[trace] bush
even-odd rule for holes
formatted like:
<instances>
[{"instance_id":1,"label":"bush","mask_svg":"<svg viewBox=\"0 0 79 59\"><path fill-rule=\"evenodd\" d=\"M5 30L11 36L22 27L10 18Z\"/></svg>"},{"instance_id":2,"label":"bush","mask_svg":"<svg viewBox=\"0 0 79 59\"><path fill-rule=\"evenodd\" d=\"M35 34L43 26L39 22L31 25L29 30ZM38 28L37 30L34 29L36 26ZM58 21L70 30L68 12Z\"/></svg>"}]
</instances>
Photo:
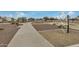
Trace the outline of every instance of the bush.
<instances>
[{"instance_id":1,"label":"bush","mask_svg":"<svg viewBox=\"0 0 79 59\"><path fill-rule=\"evenodd\" d=\"M66 29L67 27L67 25L64 25L63 28Z\"/></svg>"},{"instance_id":2,"label":"bush","mask_svg":"<svg viewBox=\"0 0 79 59\"><path fill-rule=\"evenodd\" d=\"M17 26L19 26L19 23L16 23Z\"/></svg>"},{"instance_id":3,"label":"bush","mask_svg":"<svg viewBox=\"0 0 79 59\"><path fill-rule=\"evenodd\" d=\"M52 25L56 26L58 25L54 24Z\"/></svg>"},{"instance_id":4,"label":"bush","mask_svg":"<svg viewBox=\"0 0 79 59\"><path fill-rule=\"evenodd\" d=\"M68 27L65 25L59 25L58 28L61 28L66 29Z\"/></svg>"},{"instance_id":5,"label":"bush","mask_svg":"<svg viewBox=\"0 0 79 59\"><path fill-rule=\"evenodd\" d=\"M15 24L13 21L11 24Z\"/></svg>"},{"instance_id":6,"label":"bush","mask_svg":"<svg viewBox=\"0 0 79 59\"><path fill-rule=\"evenodd\" d=\"M4 28L0 28L0 30L4 30Z\"/></svg>"},{"instance_id":7,"label":"bush","mask_svg":"<svg viewBox=\"0 0 79 59\"><path fill-rule=\"evenodd\" d=\"M58 28L63 28L63 25L59 25Z\"/></svg>"},{"instance_id":8,"label":"bush","mask_svg":"<svg viewBox=\"0 0 79 59\"><path fill-rule=\"evenodd\" d=\"M23 24L19 24L18 22L13 22L10 24L14 24L18 26Z\"/></svg>"}]
</instances>

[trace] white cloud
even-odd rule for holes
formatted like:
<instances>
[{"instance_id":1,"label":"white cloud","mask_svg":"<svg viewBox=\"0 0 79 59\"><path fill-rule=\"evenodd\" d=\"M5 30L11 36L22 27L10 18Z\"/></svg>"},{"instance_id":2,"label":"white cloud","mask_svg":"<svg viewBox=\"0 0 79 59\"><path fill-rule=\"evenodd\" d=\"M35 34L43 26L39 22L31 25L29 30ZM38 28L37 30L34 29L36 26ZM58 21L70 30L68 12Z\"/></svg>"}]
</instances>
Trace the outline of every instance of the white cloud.
<instances>
[{"instance_id":1,"label":"white cloud","mask_svg":"<svg viewBox=\"0 0 79 59\"><path fill-rule=\"evenodd\" d=\"M75 12L71 11L67 13L69 14L68 15L72 16L73 14L74 16Z\"/></svg>"},{"instance_id":2,"label":"white cloud","mask_svg":"<svg viewBox=\"0 0 79 59\"><path fill-rule=\"evenodd\" d=\"M25 13L23 12L16 12L16 17L20 17L25 16Z\"/></svg>"}]
</instances>

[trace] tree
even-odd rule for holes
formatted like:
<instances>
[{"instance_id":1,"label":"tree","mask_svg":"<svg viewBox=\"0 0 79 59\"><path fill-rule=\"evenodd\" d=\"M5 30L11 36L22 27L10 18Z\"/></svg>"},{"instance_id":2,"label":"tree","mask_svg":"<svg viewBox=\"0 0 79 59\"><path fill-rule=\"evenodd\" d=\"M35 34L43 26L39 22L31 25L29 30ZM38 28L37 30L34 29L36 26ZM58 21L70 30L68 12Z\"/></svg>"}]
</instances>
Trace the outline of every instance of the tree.
<instances>
[{"instance_id":1,"label":"tree","mask_svg":"<svg viewBox=\"0 0 79 59\"><path fill-rule=\"evenodd\" d=\"M50 19L47 17L43 17L44 21L46 21Z\"/></svg>"},{"instance_id":2,"label":"tree","mask_svg":"<svg viewBox=\"0 0 79 59\"><path fill-rule=\"evenodd\" d=\"M26 17L19 17L17 20L17 22L26 22L27 21Z\"/></svg>"},{"instance_id":3,"label":"tree","mask_svg":"<svg viewBox=\"0 0 79 59\"><path fill-rule=\"evenodd\" d=\"M55 20L52 16L50 19L51 20Z\"/></svg>"},{"instance_id":4,"label":"tree","mask_svg":"<svg viewBox=\"0 0 79 59\"><path fill-rule=\"evenodd\" d=\"M28 21L34 21L36 19L34 18L28 18Z\"/></svg>"},{"instance_id":5,"label":"tree","mask_svg":"<svg viewBox=\"0 0 79 59\"><path fill-rule=\"evenodd\" d=\"M22 22L26 22L27 21L26 17L22 17Z\"/></svg>"},{"instance_id":6,"label":"tree","mask_svg":"<svg viewBox=\"0 0 79 59\"><path fill-rule=\"evenodd\" d=\"M40 20L39 21L44 19L40 18L37 18L36 20Z\"/></svg>"},{"instance_id":7,"label":"tree","mask_svg":"<svg viewBox=\"0 0 79 59\"><path fill-rule=\"evenodd\" d=\"M11 18L11 23L14 24L15 24L15 19L13 18Z\"/></svg>"},{"instance_id":8,"label":"tree","mask_svg":"<svg viewBox=\"0 0 79 59\"><path fill-rule=\"evenodd\" d=\"M14 22L16 20L13 18L11 18L11 22Z\"/></svg>"},{"instance_id":9,"label":"tree","mask_svg":"<svg viewBox=\"0 0 79 59\"><path fill-rule=\"evenodd\" d=\"M79 20L79 16L78 17L77 15L76 20Z\"/></svg>"},{"instance_id":10,"label":"tree","mask_svg":"<svg viewBox=\"0 0 79 59\"><path fill-rule=\"evenodd\" d=\"M0 15L0 20L2 18Z\"/></svg>"}]
</instances>

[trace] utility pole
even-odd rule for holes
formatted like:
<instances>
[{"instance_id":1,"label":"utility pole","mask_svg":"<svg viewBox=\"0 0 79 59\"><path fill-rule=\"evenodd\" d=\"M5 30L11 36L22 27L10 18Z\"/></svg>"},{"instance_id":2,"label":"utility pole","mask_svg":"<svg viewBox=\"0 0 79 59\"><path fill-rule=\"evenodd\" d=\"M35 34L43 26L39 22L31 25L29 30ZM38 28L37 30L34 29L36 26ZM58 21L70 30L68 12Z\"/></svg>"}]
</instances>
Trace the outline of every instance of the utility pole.
<instances>
[{"instance_id":1,"label":"utility pole","mask_svg":"<svg viewBox=\"0 0 79 59\"><path fill-rule=\"evenodd\" d=\"M67 33L69 33L69 15L67 15Z\"/></svg>"}]
</instances>

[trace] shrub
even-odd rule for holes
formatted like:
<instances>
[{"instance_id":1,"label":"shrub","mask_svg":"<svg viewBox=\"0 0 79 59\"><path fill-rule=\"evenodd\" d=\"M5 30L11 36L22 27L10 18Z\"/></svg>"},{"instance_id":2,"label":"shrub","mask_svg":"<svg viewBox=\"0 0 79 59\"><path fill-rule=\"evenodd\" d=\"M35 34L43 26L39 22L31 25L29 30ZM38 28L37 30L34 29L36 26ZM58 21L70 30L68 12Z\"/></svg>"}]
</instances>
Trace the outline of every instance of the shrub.
<instances>
[{"instance_id":1,"label":"shrub","mask_svg":"<svg viewBox=\"0 0 79 59\"><path fill-rule=\"evenodd\" d=\"M0 28L0 30L4 30L4 28Z\"/></svg>"},{"instance_id":2,"label":"shrub","mask_svg":"<svg viewBox=\"0 0 79 59\"><path fill-rule=\"evenodd\" d=\"M57 26L55 23L52 25Z\"/></svg>"},{"instance_id":3,"label":"shrub","mask_svg":"<svg viewBox=\"0 0 79 59\"><path fill-rule=\"evenodd\" d=\"M61 28L66 29L68 27L65 25L59 25L58 28Z\"/></svg>"},{"instance_id":4,"label":"shrub","mask_svg":"<svg viewBox=\"0 0 79 59\"><path fill-rule=\"evenodd\" d=\"M63 28L63 25L59 25L58 28Z\"/></svg>"},{"instance_id":5,"label":"shrub","mask_svg":"<svg viewBox=\"0 0 79 59\"><path fill-rule=\"evenodd\" d=\"M11 24L15 24L13 21Z\"/></svg>"},{"instance_id":6,"label":"shrub","mask_svg":"<svg viewBox=\"0 0 79 59\"><path fill-rule=\"evenodd\" d=\"M67 25L64 25L63 28L66 29L67 27Z\"/></svg>"},{"instance_id":7,"label":"shrub","mask_svg":"<svg viewBox=\"0 0 79 59\"><path fill-rule=\"evenodd\" d=\"M16 23L17 26L19 26L19 23Z\"/></svg>"}]
</instances>

